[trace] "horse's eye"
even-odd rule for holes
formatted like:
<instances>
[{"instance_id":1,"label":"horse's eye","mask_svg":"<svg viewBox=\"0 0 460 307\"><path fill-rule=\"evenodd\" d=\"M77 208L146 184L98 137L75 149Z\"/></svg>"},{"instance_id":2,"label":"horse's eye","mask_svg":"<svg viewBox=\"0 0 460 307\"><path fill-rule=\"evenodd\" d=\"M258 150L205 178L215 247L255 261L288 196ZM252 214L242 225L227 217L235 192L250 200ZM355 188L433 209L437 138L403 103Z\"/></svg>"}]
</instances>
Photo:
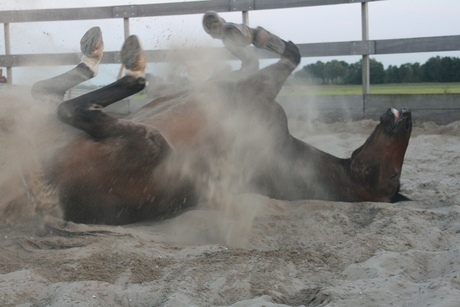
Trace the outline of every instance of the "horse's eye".
<instances>
[{"instance_id":1,"label":"horse's eye","mask_svg":"<svg viewBox=\"0 0 460 307\"><path fill-rule=\"evenodd\" d=\"M398 178L399 173L397 172L394 173L390 176L388 180L390 181Z\"/></svg>"}]
</instances>

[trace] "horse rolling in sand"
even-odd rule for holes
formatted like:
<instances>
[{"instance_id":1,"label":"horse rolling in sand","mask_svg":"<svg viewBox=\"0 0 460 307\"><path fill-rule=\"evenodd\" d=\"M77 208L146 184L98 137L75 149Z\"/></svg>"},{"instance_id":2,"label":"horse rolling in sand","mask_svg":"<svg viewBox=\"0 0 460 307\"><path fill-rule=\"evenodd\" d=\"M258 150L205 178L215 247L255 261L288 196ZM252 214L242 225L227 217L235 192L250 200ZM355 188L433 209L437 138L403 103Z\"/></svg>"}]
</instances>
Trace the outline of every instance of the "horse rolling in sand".
<instances>
[{"instance_id":1,"label":"horse rolling in sand","mask_svg":"<svg viewBox=\"0 0 460 307\"><path fill-rule=\"evenodd\" d=\"M289 134L286 114L275 99L288 77L300 62L300 52L294 43L285 41L260 27L254 29L240 24L227 23L213 11L204 14L203 27L213 38L222 39L226 47L243 62L241 69L197 85L194 89L181 91L155 100L123 119L114 118L104 113L104 107L141 91L145 86L145 56L136 36L127 37L121 51L121 59L126 69L126 75L110 85L59 104L57 114L60 121L84 131L67 145L57 151L46 165L46 178L56 190L66 220L89 223L123 224L170 214L202 201L217 198L222 189L230 188L232 193L256 193L283 200L316 199L353 202L369 201L390 202L406 199L398 193L402 166L412 127L410 111L390 109L381 116L380 122L367 140L346 159L338 158L305 143ZM62 101L65 91L95 76L103 48L101 31L97 27L89 30L81 40L82 62L72 70L57 77L36 83L32 89L34 98L58 97ZM278 62L259 70L258 63L248 44L279 54L281 58Z\"/></svg>"}]
</instances>

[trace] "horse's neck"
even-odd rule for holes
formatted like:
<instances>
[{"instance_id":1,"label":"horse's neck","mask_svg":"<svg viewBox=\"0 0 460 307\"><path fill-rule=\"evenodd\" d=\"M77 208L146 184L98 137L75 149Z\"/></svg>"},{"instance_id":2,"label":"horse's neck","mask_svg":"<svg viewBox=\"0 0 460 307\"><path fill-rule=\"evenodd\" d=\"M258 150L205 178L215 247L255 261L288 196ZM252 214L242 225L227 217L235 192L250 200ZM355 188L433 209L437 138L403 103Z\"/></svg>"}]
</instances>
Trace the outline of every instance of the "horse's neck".
<instances>
[{"instance_id":1,"label":"horse's neck","mask_svg":"<svg viewBox=\"0 0 460 307\"><path fill-rule=\"evenodd\" d=\"M352 201L356 193L359 188L356 184L350 172L350 163L351 159L342 159L322 151L293 137L291 143L291 159L295 166L296 173L305 174L306 182L305 187L311 190L309 197L322 199L337 200Z\"/></svg>"}]
</instances>

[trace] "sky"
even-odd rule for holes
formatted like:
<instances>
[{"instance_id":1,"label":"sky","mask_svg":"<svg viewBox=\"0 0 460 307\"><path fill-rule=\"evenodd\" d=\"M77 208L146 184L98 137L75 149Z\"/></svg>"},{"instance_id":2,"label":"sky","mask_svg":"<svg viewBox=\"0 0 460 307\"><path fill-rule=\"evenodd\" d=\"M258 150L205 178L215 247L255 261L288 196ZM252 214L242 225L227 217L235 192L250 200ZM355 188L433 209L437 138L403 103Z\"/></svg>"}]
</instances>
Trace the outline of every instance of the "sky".
<instances>
[{"instance_id":1,"label":"sky","mask_svg":"<svg viewBox=\"0 0 460 307\"><path fill-rule=\"evenodd\" d=\"M298 43L307 43L361 40L361 4L346 4L249 12L249 23L251 27L261 26L283 38ZM387 0L369 2L369 36L370 40L453 35L460 35L460 0ZM100 26L103 32L106 51L119 51L124 39L123 21L119 19L57 22L17 23L10 24L12 43L12 54L79 52L79 40L86 30L95 25ZM186 15L130 19L130 32L139 36L144 49L189 48L204 46L221 46L221 42L214 40L203 31L201 25L202 14ZM124 0L68 0L64 1L48 0L0 0L0 10L20 10L124 5L173 2L180 2L176 0L153 1L141 0L128 1ZM418 62L423 63L431 57L438 55L460 57L460 51L450 52L383 55L370 56L386 66ZM67 67L13 68L13 79L15 84L27 84L70 69ZM90 82L97 85L107 84L113 81L118 71L119 65L103 65L98 76ZM299 68L319 60L325 62L336 59L352 63L359 61L359 56L337 57L303 58ZM240 12L221 13L227 21L242 22L242 16ZM163 64L148 64L147 71L151 70L155 74L161 74ZM0 53L5 54L3 31L0 31Z\"/></svg>"}]
</instances>

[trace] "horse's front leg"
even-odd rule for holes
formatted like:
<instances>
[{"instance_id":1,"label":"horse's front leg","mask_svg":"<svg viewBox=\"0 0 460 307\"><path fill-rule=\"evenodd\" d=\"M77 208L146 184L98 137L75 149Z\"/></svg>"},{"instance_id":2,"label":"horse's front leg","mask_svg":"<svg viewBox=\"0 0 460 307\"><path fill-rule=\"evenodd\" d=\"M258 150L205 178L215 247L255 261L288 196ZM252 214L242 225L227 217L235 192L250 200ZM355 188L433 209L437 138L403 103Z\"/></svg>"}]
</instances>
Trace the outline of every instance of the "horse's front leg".
<instances>
[{"instance_id":1,"label":"horse's front leg","mask_svg":"<svg viewBox=\"0 0 460 307\"><path fill-rule=\"evenodd\" d=\"M126 69L126 75L122 78L102 88L75 98L62 102L59 106L57 111L59 119L65 123L80 129L84 131L96 139L102 139L127 133L131 133L129 126L136 130L139 125L133 125L134 123L118 119L111 117L104 113L103 108L109 105L132 95L144 89L145 85L145 55L136 36L133 35L128 37L123 46L121 52L121 59Z\"/></svg>"},{"instance_id":2,"label":"horse's front leg","mask_svg":"<svg viewBox=\"0 0 460 307\"><path fill-rule=\"evenodd\" d=\"M98 66L103 54L104 44L103 45L102 33L99 27L93 27L85 33L80 42L80 47L82 54L80 63L73 69L61 75L45 80L40 81L34 84L31 91L33 98L39 101L50 101L56 103L62 102L66 91L75 86L96 76L98 71Z\"/></svg>"},{"instance_id":3,"label":"horse's front leg","mask_svg":"<svg viewBox=\"0 0 460 307\"><path fill-rule=\"evenodd\" d=\"M136 36L130 36L125 42L121 51L121 59L126 69L126 75L115 82L100 89L61 103L58 108L58 116L60 120L89 134L80 136L56 153L50 172L51 181L56 184L65 219L82 222L120 224L168 213L179 206L175 192L182 189L178 181L172 174L173 179L168 179L169 174L166 170L167 159L171 153L171 148L164 138L155 127L124 119L115 118L105 114L103 108L143 89L145 85L145 56ZM180 197L181 204L187 196Z\"/></svg>"}]
</instances>

